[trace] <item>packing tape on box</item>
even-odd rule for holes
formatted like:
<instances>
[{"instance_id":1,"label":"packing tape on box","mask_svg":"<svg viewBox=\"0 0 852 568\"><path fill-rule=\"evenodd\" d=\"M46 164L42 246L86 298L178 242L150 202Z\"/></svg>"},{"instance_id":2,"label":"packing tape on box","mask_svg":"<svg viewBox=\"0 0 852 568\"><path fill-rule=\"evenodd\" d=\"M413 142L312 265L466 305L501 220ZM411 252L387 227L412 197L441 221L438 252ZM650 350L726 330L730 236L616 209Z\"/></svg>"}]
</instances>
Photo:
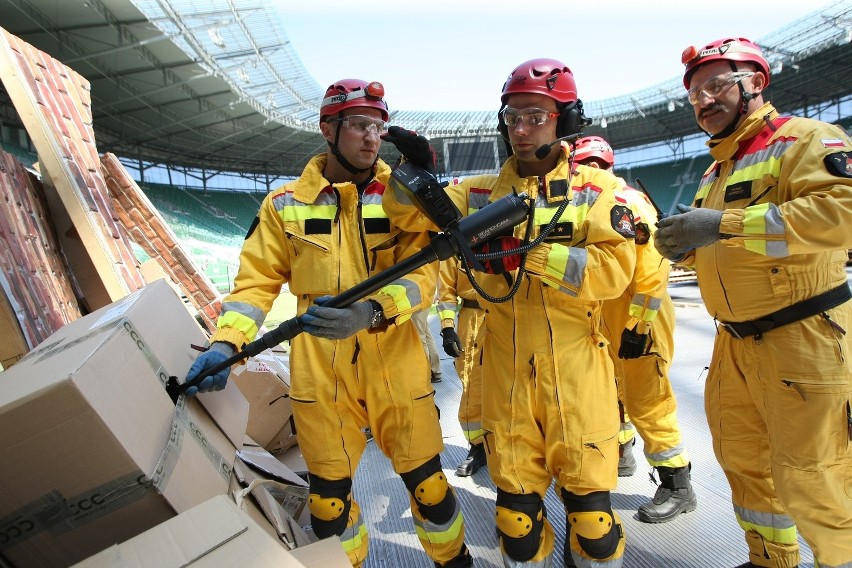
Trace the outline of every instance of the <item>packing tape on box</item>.
<instances>
[{"instance_id":1,"label":"packing tape on box","mask_svg":"<svg viewBox=\"0 0 852 568\"><path fill-rule=\"evenodd\" d=\"M55 535L70 531L122 508L154 491L163 493L178 462L186 431L200 447L219 475L226 481L230 479L232 467L207 439L203 431L192 421L184 396L180 398L172 414L168 440L154 469L150 476L140 471L136 471L87 490L79 495L67 497L57 490L51 491L39 498L0 518L0 552L9 549L42 532L48 531ZM93 336L121 327L142 353L164 388L162 396L167 397L165 387L169 374L143 341L140 335L126 319L118 319L93 328L89 333L70 341L44 345L26 356L42 359L51 357L81 342L90 340Z\"/></svg>"},{"instance_id":2,"label":"packing tape on box","mask_svg":"<svg viewBox=\"0 0 852 568\"><path fill-rule=\"evenodd\" d=\"M77 495L66 497L58 490L52 491L0 519L0 552L12 548L29 539L43 532L58 535L72 531L88 523L122 508L154 492L152 481L142 472L137 470Z\"/></svg>"}]
</instances>

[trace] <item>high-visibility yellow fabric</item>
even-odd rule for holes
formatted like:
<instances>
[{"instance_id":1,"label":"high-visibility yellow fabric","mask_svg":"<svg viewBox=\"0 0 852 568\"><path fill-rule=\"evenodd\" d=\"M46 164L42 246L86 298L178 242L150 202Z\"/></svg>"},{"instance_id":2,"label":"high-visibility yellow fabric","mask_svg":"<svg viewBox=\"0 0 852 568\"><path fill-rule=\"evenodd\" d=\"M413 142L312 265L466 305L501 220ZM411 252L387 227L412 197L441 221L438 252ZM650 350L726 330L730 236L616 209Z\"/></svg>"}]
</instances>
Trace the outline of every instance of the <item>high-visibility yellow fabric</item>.
<instances>
[{"instance_id":1,"label":"high-visibility yellow fabric","mask_svg":"<svg viewBox=\"0 0 852 568\"><path fill-rule=\"evenodd\" d=\"M705 404L716 455L731 485L733 502L755 565L779 568L798 564L798 546L791 536L796 526L813 551L820 566L852 566L852 451L850 407L852 403L852 307L849 302L825 312L752 337L738 340L720 327L706 385ZM837 127L810 119L781 117L768 103L749 116L730 137L708 143L715 161L702 177L694 205L723 211L720 231L726 238L691 253L685 262L695 265L701 294L710 315L723 322L741 322L756 319L844 284L847 250L852 247L852 141Z\"/></svg>"},{"instance_id":2,"label":"high-visibility yellow fabric","mask_svg":"<svg viewBox=\"0 0 852 568\"><path fill-rule=\"evenodd\" d=\"M457 300L477 300L477 295L456 257L440 262L438 285L438 308L443 328L450 326L455 327L463 349L462 354L454 360L454 364L462 386L462 394L459 402L458 417L465 438L472 443L481 443L485 440L482 424L482 339L481 335L484 330L485 309L465 306ZM458 309L457 324L455 322L457 305Z\"/></svg>"},{"instance_id":3,"label":"high-visibility yellow fabric","mask_svg":"<svg viewBox=\"0 0 852 568\"><path fill-rule=\"evenodd\" d=\"M302 333L291 340L291 398L296 429L301 433L299 443L310 473L329 480L352 479L367 442L362 428L370 426L375 443L391 461L397 474L411 471L441 453L443 444L426 357L409 314L431 306L436 280L423 268L402 276L368 297L380 303L390 325L385 331L373 332L365 330L343 340L329 340ZM297 313L304 313L317 297L341 293L421 250L428 242L427 234L405 232L391 222L380 205L391 168L379 160L374 179L360 189L353 183L329 183L322 175L326 162L325 154L312 157L299 178L273 191L263 200L255 226L247 237L240 256L240 268L233 291L223 301L224 310L211 341L224 340L239 346L254 339L254 334L285 283L297 298ZM465 539L461 516L451 527L437 527L434 536L416 526L425 550L434 561L447 562L460 552ZM361 564L368 546L367 530L359 524L349 523L353 533L346 535L347 552L353 565ZM432 539L441 540L441 546L433 546Z\"/></svg>"},{"instance_id":4,"label":"high-visibility yellow fabric","mask_svg":"<svg viewBox=\"0 0 852 568\"><path fill-rule=\"evenodd\" d=\"M519 177L515 157L508 158L498 176L475 176L446 189L460 211L472 212L516 190L535 197L536 208L531 237L539 235L542 224L554 218L557 206L567 199L568 206L558 220L559 230L526 256L527 272L516 295L508 302L490 302L480 297L487 312L483 354L483 419L490 476L498 488L511 494L538 494L542 499L554 479L559 486L579 495L615 489L617 478L619 416L613 368L600 322L600 301L621 295L633 275L635 260L631 217L625 207L614 200L620 185L611 173L579 165L571 175L565 146L558 165L544 177ZM394 222L409 230L434 230L391 179L383 204ZM505 295L511 290L503 275L475 274L480 286L495 299ZM541 547L531 562L548 557L554 544L552 525L546 522ZM514 228L514 236L523 238L527 230L527 221Z\"/></svg>"},{"instance_id":5,"label":"high-visibility yellow fabric","mask_svg":"<svg viewBox=\"0 0 852 568\"><path fill-rule=\"evenodd\" d=\"M689 458L682 444L681 434L676 414L677 404L669 379L669 370L673 356L675 316L673 304L667 290L670 264L653 246L653 234L657 220L656 212L644 193L625 185L619 195L633 212L638 235L646 235L648 239L636 238L636 267L631 283L620 297L604 301L602 312L605 333L610 342L610 352L613 359L620 398L629 418L644 441L644 453L650 466L678 468L689 465ZM621 359L618 355L621 344L622 332L626 327L648 335L647 354L635 359ZM622 434L621 443L627 442L627 436Z\"/></svg>"}]
</instances>

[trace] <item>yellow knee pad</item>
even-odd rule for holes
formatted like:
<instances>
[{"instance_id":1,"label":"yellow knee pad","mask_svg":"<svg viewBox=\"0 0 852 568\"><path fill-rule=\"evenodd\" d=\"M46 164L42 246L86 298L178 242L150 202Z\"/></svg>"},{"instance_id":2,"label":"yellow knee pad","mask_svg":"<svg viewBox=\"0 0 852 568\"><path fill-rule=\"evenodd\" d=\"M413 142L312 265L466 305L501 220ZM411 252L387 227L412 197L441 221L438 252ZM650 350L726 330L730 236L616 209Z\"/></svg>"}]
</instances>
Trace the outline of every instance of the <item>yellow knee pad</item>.
<instances>
[{"instance_id":1,"label":"yellow knee pad","mask_svg":"<svg viewBox=\"0 0 852 568\"><path fill-rule=\"evenodd\" d=\"M545 528L545 515L542 497L537 494L512 494L498 489L496 501L496 523L501 536L500 541L502 550L506 556L515 562L526 562L536 557L540 550L542 543L542 535Z\"/></svg>"},{"instance_id":2,"label":"yellow knee pad","mask_svg":"<svg viewBox=\"0 0 852 568\"><path fill-rule=\"evenodd\" d=\"M437 505L444 501L449 487L448 482L443 472L439 471L434 473L424 480L419 483L411 493L420 505L432 506Z\"/></svg>"},{"instance_id":3,"label":"yellow knee pad","mask_svg":"<svg viewBox=\"0 0 852 568\"><path fill-rule=\"evenodd\" d=\"M543 516L541 508L535 518L523 512L500 506L496 506L496 524L501 533L512 538L523 538L530 534L535 527L543 523Z\"/></svg>"},{"instance_id":4,"label":"yellow knee pad","mask_svg":"<svg viewBox=\"0 0 852 568\"><path fill-rule=\"evenodd\" d=\"M581 537L592 540L596 540L604 537L611 531L614 523L614 519L609 512L599 511L589 511L587 512L577 512L571 513L568 519L571 525L571 530Z\"/></svg>"},{"instance_id":5,"label":"yellow knee pad","mask_svg":"<svg viewBox=\"0 0 852 568\"><path fill-rule=\"evenodd\" d=\"M309 496L308 506L312 515L317 518L324 521L333 521L342 515L346 507L346 500L336 497L324 497L312 492Z\"/></svg>"},{"instance_id":6,"label":"yellow knee pad","mask_svg":"<svg viewBox=\"0 0 852 568\"><path fill-rule=\"evenodd\" d=\"M563 488L561 493L566 509L567 522L570 526L571 536L571 549L580 553L581 557L599 560L622 557L625 542L621 522L617 514L612 510L609 492L602 491L584 495L578 495L570 493Z\"/></svg>"}]
</instances>

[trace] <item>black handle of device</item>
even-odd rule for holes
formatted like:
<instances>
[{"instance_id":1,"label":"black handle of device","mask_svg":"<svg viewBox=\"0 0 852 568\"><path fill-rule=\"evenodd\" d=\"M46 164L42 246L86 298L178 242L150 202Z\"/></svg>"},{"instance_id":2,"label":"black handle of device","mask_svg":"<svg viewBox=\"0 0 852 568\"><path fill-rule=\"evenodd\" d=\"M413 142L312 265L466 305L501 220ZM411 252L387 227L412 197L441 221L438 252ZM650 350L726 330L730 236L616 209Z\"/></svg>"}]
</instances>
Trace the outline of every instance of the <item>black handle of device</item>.
<instances>
[{"instance_id":1,"label":"black handle of device","mask_svg":"<svg viewBox=\"0 0 852 568\"><path fill-rule=\"evenodd\" d=\"M328 300L323 306L338 308L349 306L403 276L425 265L438 260L445 260L459 253L463 245L477 246L492 239L506 228L521 223L527 216L526 194L508 195L490 204L471 215L463 218L447 230L432 237L428 245L415 254L380 272ZM177 383L177 377L170 376L165 389L173 402L177 402L179 396L192 386L197 386L202 380L219 372L248 357L254 356L303 332L298 315L279 324L276 328L244 346L239 352L218 364L204 371L192 380L182 383Z\"/></svg>"}]
</instances>

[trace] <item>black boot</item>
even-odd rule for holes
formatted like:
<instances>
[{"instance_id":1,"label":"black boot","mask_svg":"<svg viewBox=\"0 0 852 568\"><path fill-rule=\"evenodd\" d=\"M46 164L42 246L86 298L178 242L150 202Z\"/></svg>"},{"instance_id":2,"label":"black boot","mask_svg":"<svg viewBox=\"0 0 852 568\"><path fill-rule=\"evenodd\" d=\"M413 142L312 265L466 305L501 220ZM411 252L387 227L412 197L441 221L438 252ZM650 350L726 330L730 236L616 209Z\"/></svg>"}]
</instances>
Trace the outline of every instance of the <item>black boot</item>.
<instances>
[{"instance_id":1,"label":"black boot","mask_svg":"<svg viewBox=\"0 0 852 568\"><path fill-rule=\"evenodd\" d=\"M619 446L618 476L621 477L628 477L633 475L638 467L633 452L633 447L635 444L635 437L628 442Z\"/></svg>"},{"instance_id":2,"label":"black boot","mask_svg":"<svg viewBox=\"0 0 852 568\"><path fill-rule=\"evenodd\" d=\"M464 477L472 475L482 467L486 465L486 454L484 446L484 443L471 444L467 458L457 467L456 476Z\"/></svg>"},{"instance_id":3,"label":"black boot","mask_svg":"<svg viewBox=\"0 0 852 568\"><path fill-rule=\"evenodd\" d=\"M443 565L435 561L435 568L469 568L473 567L473 560L465 544L463 546L461 552L455 557Z\"/></svg>"},{"instance_id":4,"label":"black boot","mask_svg":"<svg viewBox=\"0 0 852 568\"><path fill-rule=\"evenodd\" d=\"M639 507L638 514L639 521L649 523L661 523L668 522L676 518L680 513L691 512L697 507L697 499L690 482L690 465L678 468L660 467L656 468L660 478L660 484L652 500Z\"/></svg>"}]
</instances>

